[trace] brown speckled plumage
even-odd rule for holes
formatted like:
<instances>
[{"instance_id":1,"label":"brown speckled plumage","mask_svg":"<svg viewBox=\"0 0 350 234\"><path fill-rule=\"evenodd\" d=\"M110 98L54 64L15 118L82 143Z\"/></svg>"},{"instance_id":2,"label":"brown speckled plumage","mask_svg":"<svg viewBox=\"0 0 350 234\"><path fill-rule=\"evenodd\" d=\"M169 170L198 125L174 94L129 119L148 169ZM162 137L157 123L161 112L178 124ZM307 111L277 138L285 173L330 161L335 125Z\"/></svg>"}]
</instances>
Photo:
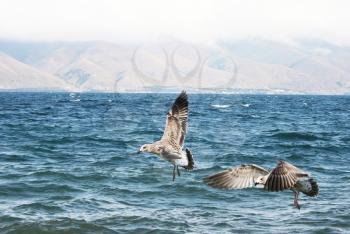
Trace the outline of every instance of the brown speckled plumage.
<instances>
[{"instance_id":1,"label":"brown speckled plumage","mask_svg":"<svg viewBox=\"0 0 350 234\"><path fill-rule=\"evenodd\" d=\"M180 166L188 170L192 170L194 166L194 160L191 153L187 148L184 152L183 148L185 137L187 131L188 111L188 97L185 91L182 91L180 95L176 99L167 115L166 119L166 123L163 135L161 139L151 144L147 144L141 147L140 151L144 151L156 154L160 156L163 159L168 161L174 165L173 176L173 181L175 178L175 167L179 176L180 174L178 167Z\"/></svg>"},{"instance_id":2,"label":"brown speckled plumage","mask_svg":"<svg viewBox=\"0 0 350 234\"><path fill-rule=\"evenodd\" d=\"M300 191L308 196L316 196L319 192L319 188L315 179L311 178L309 174L296 167L291 164L284 161L279 161L276 167L269 172L269 171L259 166L253 164L247 165L243 165L217 173L208 177L204 178L204 182L211 187L222 189L241 189L251 187L258 185L263 185L265 190L273 192L282 191L288 189L292 190L295 194L294 205L300 209L298 202L298 196Z\"/></svg>"}]
</instances>

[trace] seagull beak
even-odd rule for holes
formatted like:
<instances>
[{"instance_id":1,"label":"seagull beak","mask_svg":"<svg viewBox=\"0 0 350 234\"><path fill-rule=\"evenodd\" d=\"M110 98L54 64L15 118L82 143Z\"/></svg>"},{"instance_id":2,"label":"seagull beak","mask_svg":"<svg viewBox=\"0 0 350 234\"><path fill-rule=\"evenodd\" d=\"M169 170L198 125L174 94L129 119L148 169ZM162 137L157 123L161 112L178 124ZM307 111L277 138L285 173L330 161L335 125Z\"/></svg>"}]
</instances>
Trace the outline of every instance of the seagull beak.
<instances>
[{"instance_id":1,"label":"seagull beak","mask_svg":"<svg viewBox=\"0 0 350 234\"><path fill-rule=\"evenodd\" d=\"M143 151L140 150L135 153L138 154L139 154Z\"/></svg>"}]
</instances>

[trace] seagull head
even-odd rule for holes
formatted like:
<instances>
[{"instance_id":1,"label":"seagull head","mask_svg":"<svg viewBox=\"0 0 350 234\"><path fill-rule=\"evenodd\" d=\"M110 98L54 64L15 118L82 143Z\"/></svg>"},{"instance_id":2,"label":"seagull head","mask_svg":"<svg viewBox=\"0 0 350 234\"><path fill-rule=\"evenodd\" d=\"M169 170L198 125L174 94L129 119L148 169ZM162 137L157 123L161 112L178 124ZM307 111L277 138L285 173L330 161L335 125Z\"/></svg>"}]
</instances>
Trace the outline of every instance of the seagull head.
<instances>
[{"instance_id":1,"label":"seagull head","mask_svg":"<svg viewBox=\"0 0 350 234\"><path fill-rule=\"evenodd\" d=\"M255 181L255 186L260 185L265 185L267 177L265 176L259 176Z\"/></svg>"},{"instance_id":2,"label":"seagull head","mask_svg":"<svg viewBox=\"0 0 350 234\"><path fill-rule=\"evenodd\" d=\"M150 150L150 144L145 144L141 146L138 153L145 152L149 152Z\"/></svg>"}]
</instances>

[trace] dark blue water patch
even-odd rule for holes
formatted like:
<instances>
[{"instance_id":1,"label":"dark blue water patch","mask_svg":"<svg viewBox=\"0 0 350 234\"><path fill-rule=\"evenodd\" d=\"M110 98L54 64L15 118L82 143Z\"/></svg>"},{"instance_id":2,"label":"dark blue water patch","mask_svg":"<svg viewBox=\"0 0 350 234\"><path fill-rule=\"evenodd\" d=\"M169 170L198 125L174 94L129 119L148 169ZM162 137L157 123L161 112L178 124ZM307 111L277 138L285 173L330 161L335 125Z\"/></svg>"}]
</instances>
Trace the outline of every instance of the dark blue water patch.
<instances>
[{"instance_id":1,"label":"dark blue water patch","mask_svg":"<svg viewBox=\"0 0 350 234\"><path fill-rule=\"evenodd\" d=\"M50 204L45 204L41 202L32 202L29 204L23 204L18 206L14 208L13 209L14 212L18 212L18 213L22 212L26 213L26 212L30 213L31 212L37 212L42 211L40 212L55 213L59 213L64 211L63 209L58 206L48 205Z\"/></svg>"},{"instance_id":2,"label":"dark blue water patch","mask_svg":"<svg viewBox=\"0 0 350 234\"><path fill-rule=\"evenodd\" d=\"M347 233L349 229L350 159L349 141L350 137L349 107L350 97L344 96L219 95L190 94L190 112L188 133L186 137L186 147L191 149L197 163L194 172L181 171L181 176L172 182L172 165L151 154L136 154L141 145L160 139L165 125L165 116L177 94L82 94L70 95L66 93L0 93L0 232L5 233L239 233ZM311 173L320 185L320 196L312 198L301 195L300 203L303 208L299 211L293 208L293 192L271 193L257 189L235 190L217 190L206 186L202 179L211 174L242 164L258 164L268 169L274 167L278 160L286 160Z\"/></svg>"},{"instance_id":3,"label":"dark blue water patch","mask_svg":"<svg viewBox=\"0 0 350 234\"><path fill-rule=\"evenodd\" d=\"M102 233L100 234L109 233L120 233L96 224L89 223L83 220L69 219L65 218L63 219L53 220L49 221L29 222L24 221L14 224L6 226L2 231L6 233L20 233L27 234L50 233L54 233L52 234L61 233L73 234L86 233Z\"/></svg>"},{"instance_id":4,"label":"dark blue water patch","mask_svg":"<svg viewBox=\"0 0 350 234\"><path fill-rule=\"evenodd\" d=\"M323 138L313 134L309 133L288 132L287 132L284 132L280 133L276 133L272 135L269 136L275 138L276 138L284 140L299 141L297 140L306 141L310 141L323 140Z\"/></svg>"}]
</instances>

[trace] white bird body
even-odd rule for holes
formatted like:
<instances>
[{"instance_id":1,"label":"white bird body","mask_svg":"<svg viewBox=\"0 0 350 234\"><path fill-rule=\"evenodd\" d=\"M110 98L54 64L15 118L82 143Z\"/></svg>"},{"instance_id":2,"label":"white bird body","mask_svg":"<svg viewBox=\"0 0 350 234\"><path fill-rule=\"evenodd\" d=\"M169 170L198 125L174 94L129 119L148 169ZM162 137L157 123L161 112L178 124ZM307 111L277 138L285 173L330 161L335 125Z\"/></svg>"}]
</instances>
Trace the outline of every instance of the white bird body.
<instances>
[{"instance_id":1,"label":"white bird body","mask_svg":"<svg viewBox=\"0 0 350 234\"><path fill-rule=\"evenodd\" d=\"M187 155L185 151L181 151L180 154L176 153L177 154L170 155L166 153L160 153L160 157L165 160L170 162L172 164L177 166L186 167L189 163L189 161Z\"/></svg>"}]
</instances>

